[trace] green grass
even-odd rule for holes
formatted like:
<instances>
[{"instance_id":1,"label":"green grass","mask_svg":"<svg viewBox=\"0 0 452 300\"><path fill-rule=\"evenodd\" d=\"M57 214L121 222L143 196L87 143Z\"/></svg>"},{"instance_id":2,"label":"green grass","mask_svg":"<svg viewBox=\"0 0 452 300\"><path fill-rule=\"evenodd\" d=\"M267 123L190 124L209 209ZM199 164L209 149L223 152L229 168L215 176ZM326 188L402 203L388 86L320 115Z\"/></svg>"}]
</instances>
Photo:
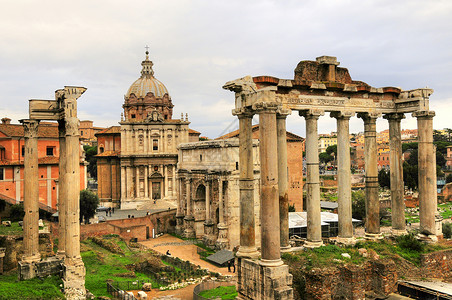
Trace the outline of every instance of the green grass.
<instances>
[{"instance_id":1,"label":"green grass","mask_svg":"<svg viewBox=\"0 0 452 300\"><path fill-rule=\"evenodd\" d=\"M439 203L438 208L440 208L445 211L440 213L443 218L446 219L450 219L452 216L452 202L446 202L448 203L440 204Z\"/></svg>"},{"instance_id":2,"label":"green grass","mask_svg":"<svg viewBox=\"0 0 452 300\"><path fill-rule=\"evenodd\" d=\"M0 276L0 299L4 299L13 300L17 299L24 300L30 299L37 300L48 300L65 299L64 294L60 290L61 279L55 276L46 278L42 280L37 278L23 281L17 281L17 274L11 274Z\"/></svg>"},{"instance_id":3,"label":"green grass","mask_svg":"<svg viewBox=\"0 0 452 300\"><path fill-rule=\"evenodd\" d=\"M23 231L21 225L20 227L18 222L12 222L11 227L7 227L2 225L0 225L0 235L9 235L22 234Z\"/></svg>"},{"instance_id":4,"label":"green grass","mask_svg":"<svg viewBox=\"0 0 452 300\"><path fill-rule=\"evenodd\" d=\"M202 291L200 294L202 297L210 299L216 299L217 297L221 297L221 299L234 299L236 298L238 294L235 286L221 286L214 289Z\"/></svg>"},{"instance_id":5,"label":"green grass","mask_svg":"<svg viewBox=\"0 0 452 300\"><path fill-rule=\"evenodd\" d=\"M135 272L136 276L135 278L115 276L118 274L131 272L124 266L138 262L139 258L136 253L130 250L124 242L117 238L111 237L124 251L125 255L115 254L112 253L89 240L86 240L82 242L88 250L81 253L82 258L86 268L86 281L85 285L88 290L96 296L112 296L107 293L106 284L107 280L112 280L118 282L123 282L139 280L147 281L152 280L145 274ZM155 284L155 288L159 285Z\"/></svg>"}]
</instances>

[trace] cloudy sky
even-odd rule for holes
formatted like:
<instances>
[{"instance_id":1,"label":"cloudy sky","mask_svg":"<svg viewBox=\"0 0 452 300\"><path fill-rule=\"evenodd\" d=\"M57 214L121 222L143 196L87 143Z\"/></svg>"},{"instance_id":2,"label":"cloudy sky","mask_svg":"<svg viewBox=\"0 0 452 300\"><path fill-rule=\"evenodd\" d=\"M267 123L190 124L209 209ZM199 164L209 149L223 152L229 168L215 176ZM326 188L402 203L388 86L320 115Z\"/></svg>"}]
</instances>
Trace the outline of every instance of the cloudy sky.
<instances>
[{"instance_id":1,"label":"cloudy sky","mask_svg":"<svg viewBox=\"0 0 452 300\"><path fill-rule=\"evenodd\" d=\"M234 101L233 93L221 89L224 82L248 75L270 75L291 80L295 66L301 60L312 60L321 55L336 56L342 67L348 68L353 79L364 81L375 87L396 86L407 90L427 86L436 90L430 99L430 107L438 113L433 123L436 129L451 128L452 102L452 1L384 0L344 0L226 1L190 0L106 1L0 0L0 117L9 116L16 124L18 119L28 118L28 99L54 99L54 91L66 85L79 85L89 88L79 100L79 119L93 119L95 126L118 125L125 94L130 85L139 77L146 44L150 46L150 57L154 63L155 76L166 85L175 105L173 118L178 118L181 112L188 113L192 128L211 138L237 128L236 118L231 115ZM295 113L288 118L288 130L305 137L304 120ZM326 115L319 121L319 132L325 133L336 130L335 121ZM351 132L363 131L362 121L354 117L351 122ZM415 119L408 115L402 124L402 128L416 128ZM384 119L378 122L379 131L388 128Z\"/></svg>"}]
</instances>

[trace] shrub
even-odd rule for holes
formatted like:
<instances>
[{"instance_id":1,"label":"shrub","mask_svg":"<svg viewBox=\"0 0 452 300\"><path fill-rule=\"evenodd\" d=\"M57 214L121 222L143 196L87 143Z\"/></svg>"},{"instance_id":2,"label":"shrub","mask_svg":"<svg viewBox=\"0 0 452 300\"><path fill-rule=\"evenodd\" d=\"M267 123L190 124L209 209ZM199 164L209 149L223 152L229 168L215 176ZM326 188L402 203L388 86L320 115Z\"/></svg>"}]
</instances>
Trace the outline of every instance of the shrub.
<instances>
[{"instance_id":1,"label":"shrub","mask_svg":"<svg viewBox=\"0 0 452 300\"><path fill-rule=\"evenodd\" d=\"M417 239L414 234L410 234L404 235L397 237L396 241L397 241L399 247L404 249L417 251L421 253L424 249L424 244Z\"/></svg>"},{"instance_id":2,"label":"shrub","mask_svg":"<svg viewBox=\"0 0 452 300\"><path fill-rule=\"evenodd\" d=\"M24 210L23 203L19 203L21 204L16 204L11 206L10 213L10 220L14 222L23 220L25 214Z\"/></svg>"},{"instance_id":3,"label":"shrub","mask_svg":"<svg viewBox=\"0 0 452 300\"><path fill-rule=\"evenodd\" d=\"M443 223L442 226L442 230L444 238L451 238L452 236L452 223Z\"/></svg>"}]
</instances>

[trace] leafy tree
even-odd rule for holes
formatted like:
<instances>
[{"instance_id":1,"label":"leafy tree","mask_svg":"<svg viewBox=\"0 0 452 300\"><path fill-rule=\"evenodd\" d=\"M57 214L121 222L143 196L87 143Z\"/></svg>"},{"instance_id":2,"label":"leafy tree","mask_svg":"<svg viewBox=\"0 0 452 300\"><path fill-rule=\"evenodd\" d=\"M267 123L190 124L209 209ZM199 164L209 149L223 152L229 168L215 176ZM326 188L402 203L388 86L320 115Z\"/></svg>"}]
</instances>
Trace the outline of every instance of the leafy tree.
<instances>
[{"instance_id":1,"label":"leafy tree","mask_svg":"<svg viewBox=\"0 0 452 300\"><path fill-rule=\"evenodd\" d=\"M95 156L96 154L97 156L97 148L96 146L92 146L84 145L83 148L85 152L86 157L85 158L88 163L89 163L87 169L91 177L97 180L97 160Z\"/></svg>"},{"instance_id":2,"label":"leafy tree","mask_svg":"<svg viewBox=\"0 0 452 300\"><path fill-rule=\"evenodd\" d=\"M329 154L325 152L323 152L319 154L319 161L323 163L327 163L333 160L335 158Z\"/></svg>"},{"instance_id":3,"label":"leafy tree","mask_svg":"<svg viewBox=\"0 0 452 300\"><path fill-rule=\"evenodd\" d=\"M451 238L452 236L452 223L443 223L442 226L442 230L444 238Z\"/></svg>"},{"instance_id":4,"label":"leafy tree","mask_svg":"<svg viewBox=\"0 0 452 300\"><path fill-rule=\"evenodd\" d=\"M337 157L337 146L336 144L334 145L328 146L325 151L327 154L332 155L333 152L335 154L333 155Z\"/></svg>"},{"instance_id":5,"label":"leafy tree","mask_svg":"<svg viewBox=\"0 0 452 300\"><path fill-rule=\"evenodd\" d=\"M448 183L452 182L452 174L448 174L446 178L446 183Z\"/></svg>"},{"instance_id":6,"label":"leafy tree","mask_svg":"<svg viewBox=\"0 0 452 300\"><path fill-rule=\"evenodd\" d=\"M80 222L86 221L84 222L88 223L90 218L94 217L97 208L99 204L99 200L98 196L94 193L88 190L84 190L80 191Z\"/></svg>"},{"instance_id":7,"label":"leafy tree","mask_svg":"<svg viewBox=\"0 0 452 300\"><path fill-rule=\"evenodd\" d=\"M364 191L355 191L357 192L352 192L352 217L356 219L363 220L365 220L366 213L365 202L365 195Z\"/></svg>"},{"instance_id":8,"label":"leafy tree","mask_svg":"<svg viewBox=\"0 0 452 300\"><path fill-rule=\"evenodd\" d=\"M381 169L378 174L378 180L380 187L385 188L390 188L390 171L384 170L386 169Z\"/></svg>"},{"instance_id":9,"label":"leafy tree","mask_svg":"<svg viewBox=\"0 0 452 300\"><path fill-rule=\"evenodd\" d=\"M295 209L295 205L293 204L289 204L288 211L291 212L295 212L296 210Z\"/></svg>"},{"instance_id":10,"label":"leafy tree","mask_svg":"<svg viewBox=\"0 0 452 300\"><path fill-rule=\"evenodd\" d=\"M403 171L404 185L413 190L417 189L418 185L418 166L417 164L413 165L407 162L403 162Z\"/></svg>"},{"instance_id":11,"label":"leafy tree","mask_svg":"<svg viewBox=\"0 0 452 300\"><path fill-rule=\"evenodd\" d=\"M19 221L23 220L25 214L24 209L23 203L19 203L21 204L16 204L11 206L10 213L10 220L14 222L15 221Z\"/></svg>"}]
</instances>

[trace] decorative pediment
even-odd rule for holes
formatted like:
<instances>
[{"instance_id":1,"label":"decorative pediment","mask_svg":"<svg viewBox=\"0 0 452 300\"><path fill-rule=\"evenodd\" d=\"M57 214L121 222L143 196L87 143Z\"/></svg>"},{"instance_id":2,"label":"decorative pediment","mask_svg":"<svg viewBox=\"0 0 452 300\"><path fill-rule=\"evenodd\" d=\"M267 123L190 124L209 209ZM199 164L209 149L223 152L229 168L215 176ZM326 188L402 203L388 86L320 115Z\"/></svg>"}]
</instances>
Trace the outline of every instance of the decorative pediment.
<instances>
[{"instance_id":1,"label":"decorative pediment","mask_svg":"<svg viewBox=\"0 0 452 300\"><path fill-rule=\"evenodd\" d=\"M163 122L164 120L163 116L159 111L155 110L149 113L148 114L146 120L148 122Z\"/></svg>"}]
</instances>

